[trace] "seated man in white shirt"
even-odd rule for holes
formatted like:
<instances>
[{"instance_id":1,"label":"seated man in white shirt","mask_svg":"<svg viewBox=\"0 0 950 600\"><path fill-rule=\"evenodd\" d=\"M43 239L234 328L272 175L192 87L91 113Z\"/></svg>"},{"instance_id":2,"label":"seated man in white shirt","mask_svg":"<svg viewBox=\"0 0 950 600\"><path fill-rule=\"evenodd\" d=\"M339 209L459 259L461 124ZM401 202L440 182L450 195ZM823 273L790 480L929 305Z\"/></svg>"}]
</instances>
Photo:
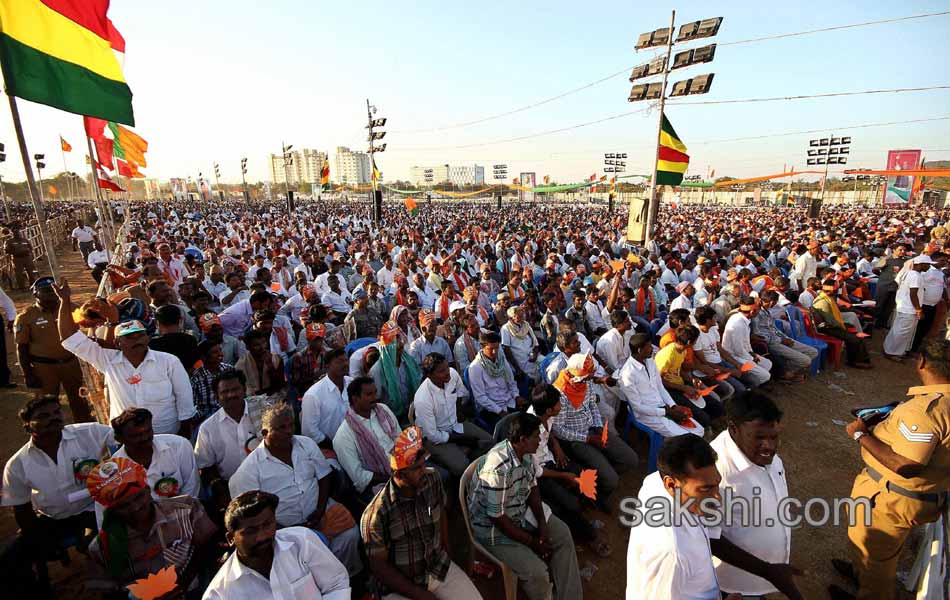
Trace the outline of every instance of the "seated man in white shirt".
<instances>
[{"instance_id":1,"label":"seated man in white shirt","mask_svg":"<svg viewBox=\"0 0 950 600\"><path fill-rule=\"evenodd\" d=\"M203 421L199 428L194 451L202 483L210 490L212 505L222 512L226 509L231 498L227 482L249 453L255 449L261 441L259 427L260 423L249 414L246 398L246 380L242 371L226 370L218 374L213 382L220 408Z\"/></svg>"},{"instance_id":2,"label":"seated man in white shirt","mask_svg":"<svg viewBox=\"0 0 950 600\"><path fill-rule=\"evenodd\" d=\"M347 388L353 379L347 375L349 367L345 349L332 349L324 355L327 373L307 390L302 399L300 419L302 435L307 436L323 448L331 448L333 438L338 431L349 408Z\"/></svg>"},{"instance_id":3,"label":"seated man in white shirt","mask_svg":"<svg viewBox=\"0 0 950 600\"><path fill-rule=\"evenodd\" d=\"M353 301L351 295L341 283L341 277L338 275L331 275L326 279L328 290L321 297L321 302L330 308L337 322L336 324L341 324L347 315L353 308Z\"/></svg>"},{"instance_id":4,"label":"seated man in white shirt","mask_svg":"<svg viewBox=\"0 0 950 600\"><path fill-rule=\"evenodd\" d=\"M792 600L800 600L802 596L791 577L801 572L787 564L765 562L732 543L717 528L706 526L703 516L711 509L704 501L719 502L721 477L716 467L717 453L699 436L685 434L665 439L657 460L658 470L645 478L636 503L626 503L621 507L624 512L620 522L631 525L627 558L627 600L643 598L672 598L717 600L722 596L713 562L713 556L745 571L764 578ZM657 520L665 513L667 518L663 526L656 526ZM738 599L739 595L730 595L729 599ZM644 518L648 510L651 519Z\"/></svg>"},{"instance_id":5,"label":"seated man in white shirt","mask_svg":"<svg viewBox=\"0 0 950 600\"><path fill-rule=\"evenodd\" d=\"M765 383L770 380L771 376L770 372L772 365L770 360L755 353L751 345L751 320L761 308L754 298L744 297L740 300L739 311L730 316L723 331L721 343L724 350L739 362L737 366L741 371L743 365L751 365L751 369L744 373L741 381L748 387L756 387Z\"/></svg>"},{"instance_id":6,"label":"seated man in white shirt","mask_svg":"<svg viewBox=\"0 0 950 600\"><path fill-rule=\"evenodd\" d=\"M617 310L611 311L610 316L612 328L599 339L596 344L596 354L609 373L616 373L624 364L630 355L628 343L635 331L628 313L624 310Z\"/></svg>"},{"instance_id":7,"label":"seated man in white shirt","mask_svg":"<svg viewBox=\"0 0 950 600\"><path fill-rule=\"evenodd\" d=\"M761 522L744 527L741 504L735 502L732 520L724 522L721 528L722 534L742 549L768 562L788 564L790 557L791 530L781 519L780 503L788 497L788 489L783 462L777 453L782 413L771 399L760 392L754 391L732 398L726 403L728 428L720 433L710 444L718 455L716 465L722 477L720 488L721 494L744 499L750 508L753 502L761 503ZM744 597L757 597L775 593L775 586L762 578L714 558L717 578L722 592L740 594Z\"/></svg>"},{"instance_id":8,"label":"seated man in white shirt","mask_svg":"<svg viewBox=\"0 0 950 600\"><path fill-rule=\"evenodd\" d=\"M810 309L821 290L821 281L816 277L812 277L807 280L806 287L798 296L798 302L804 309Z\"/></svg>"},{"instance_id":9,"label":"seated man in white shirt","mask_svg":"<svg viewBox=\"0 0 950 600\"><path fill-rule=\"evenodd\" d=\"M520 394L513 372L500 348L501 338L497 333L489 331L481 334L479 340L481 348L475 359L469 366L469 382L471 386L474 404L480 418L491 428L510 411L526 402Z\"/></svg>"},{"instance_id":10,"label":"seated man in white shirt","mask_svg":"<svg viewBox=\"0 0 950 600\"><path fill-rule=\"evenodd\" d=\"M128 321L115 326L115 340L118 350L103 348L80 331L72 316L71 294L68 283L64 278L59 286L53 286L61 302L57 322L63 347L101 372L109 392L111 419L127 408L142 407L149 409L154 418L155 431L159 433L178 433L185 437L190 437L196 412L190 380L180 360L172 354L148 349L149 338L144 325L139 320Z\"/></svg>"},{"instance_id":11,"label":"seated man in white shirt","mask_svg":"<svg viewBox=\"0 0 950 600\"><path fill-rule=\"evenodd\" d=\"M700 424L689 416L684 408L676 404L663 384L661 376L652 356L653 349L650 334L643 333L632 336L629 343L631 355L617 375L619 382L619 389L639 423L643 424L664 437L671 437L688 433L703 436L704 430Z\"/></svg>"},{"instance_id":12,"label":"seated man in white shirt","mask_svg":"<svg viewBox=\"0 0 950 600\"><path fill-rule=\"evenodd\" d=\"M229 505L225 515L226 539L235 549L216 574L203 595L203 600L262 600L266 598L321 598L325 600L349 600L351 592L347 570L314 532L304 527L277 528L276 514L280 500L276 495L254 489L238 496Z\"/></svg>"},{"instance_id":13,"label":"seated man in white shirt","mask_svg":"<svg viewBox=\"0 0 950 600\"><path fill-rule=\"evenodd\" d=\"M421 365L424 378L414 397L415 424L421 429L433 460L443 466L456 478L460 478L469 464L488 450L493 436L470 422L459 423L456 410L459 395L467 395L461 378L441 354L434 352L424 358Z\"/></svg>"},{"instance_id":14,"label":"seated man in white shirt","mask_svg":"<svg viewBox=\"0 0 950 600\"><path fill-rule=\"evenodd\" d=\"M19 568L7 575L32 574L33 560L53 555L68 537L75 539L81 549L86 547L92 537L85 530L96 531L92 499L86 496L71 501L70 496L86 488L85 480L87 472L111 453L110 446L114 445L112 428L96 423L64 424L63 410L56 395L45 395L28 401L19 412L19 418L30 439L9 459L4 467L2 505L13 508L13 516L20 531L16 540L5 549L2 564L10 566L15 563ZM12 597L25 597L35 589L19 589L19 577L10 577L6 591Z\"/></svg>"},{"instance_id":15,"label":"seated man in white shirt","mask_svg":"<svg viewBox=\"0 0 950 600\"><path fill-rule=\"evenodd\" d=\"M352 517L343 506L330 499L331 475L332 468L314 442L305 436L294 435L294 409L286 403L279 403L266 408L262 416L262 430L263 442L245 459L229 481L229 488L233 499L247 491L269 489L281 499L275 515L279 527L302 526L322 532L330 538L329 546L334 555L346 566L350 575L354 576L362 571L363 565L358 552L359 532L355 525L328 535L340 519L352 521Z\"/></svg>"},{"instance_id":16,"label":"seated man in white shirt","mask_svg":"<svg viewBox=\"0 0 950 600\"><path fill-rule=\"evenodd\" d=\"M388 406L381 402L373 379L366 377L357 377L351 381L347 388L349 407L340 426L333 439L333 448L341 465L352 483L362 502L368 502L389 479L391 472L388 455L401 431L396 416Z\"/></svg>"}]
</instances>

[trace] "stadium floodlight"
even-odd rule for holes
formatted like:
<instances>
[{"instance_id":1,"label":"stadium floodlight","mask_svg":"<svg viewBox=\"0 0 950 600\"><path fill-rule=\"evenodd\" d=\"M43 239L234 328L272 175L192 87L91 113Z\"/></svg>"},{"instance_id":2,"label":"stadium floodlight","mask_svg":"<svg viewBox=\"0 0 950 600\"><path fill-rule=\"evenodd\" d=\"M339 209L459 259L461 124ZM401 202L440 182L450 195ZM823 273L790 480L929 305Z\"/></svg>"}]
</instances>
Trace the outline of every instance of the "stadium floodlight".
<instances>
[{"instance_id":1,"label":"stadium floodlight","mask_svg":"<svg viewBox=\"0 0 950 600\"><path fill-rule=\"evenodd\" d=\"M819 156L820 155L827 155L828 153L828 149L826 148L819 148L817 152Z\"/></svg>"},{"instance_id":2,"label":"stadium floodlight","mask_svg":"<svg viewBox=\"0 0 950 600\"><path fill-rule=\"evenodd\" d=\"M839 147L830 147L828 150L828 154L831 155L837 155L839 151Z\"/></svg>"},{"instance_id":3,"label":"stadium floodlight","mask_svg":"<svg viewBox=\"0 0 950 600\"><path fill-rule=\"evenodd\" d=\"M620 158L625 159L627 158L627 153L622 153L622 156L621 154Z\"/></svg>"},{"instance_id":4,"label":"stadium floodlight","mask_svg":"<svg viewBox=\"0 0 950 600\"><path fill-rule=\"evenodd\" d=\"M610 173L614 172L614 168L615 167L605 166L603 170L606 173Z\"/></svg>"},{"instance_id":5,"label":"stadium floodlight","mask_svg":"<svg viewBox=\"0 0 950 600\"><path fill-rule=\"evenodd\" d=\"M807 150L807 155L810 157L816 156L818 153L818 151L814 149L811 149Z\"/></svg>"},{"instance_id":6,"label":"stadium floodlight","mask_svg":"<svg viewBox=\"0 0 950 600\"><path fill-rule=\"evenodd\" d=\"M674 97L690 95L707 94L711 87L711 85L715 74L706 74L697 77L675 83L669 96Z\"/></svg>"},{"instance_id":7,"label":"stadium floodlight","mask_svg":"<svg viewBox=\"0 0 950 600\"><path fill-rule=\"evenodd\" d=\"M844 145L850 145L851 143L851 137L849 136L843 136L841 139L841 144Z\"/></svg>"},{"instance_id":8,"label":"stadium floodlight","mask_svg":"<svg viewBox=\"0 0 950 600\"><path fill-rule=\"evenodd\" d=\"M671 28L662 28L653 31L644 33L639 36L635 48L637 50L666 45L669 43L671 32Z\"/></svg>"},{"instance_id":9,"label":"stadium floodlight","mask_svg":"<svg viewBox=\"0 0 950 600\"><path fill-rule=\"evenodd\" d=\"M821 138L819 141L819 145L822 146L828 146L829 144L829 138Z\"/></svg>"},{"instance_id":10,"label":"stadium floodlight","mask_svg":"<svg viewBox=\"0 0 950 600\"><path fill-rule=\"evenodd\" d=\"M815 147L819 146L819 140L810 140L809 144L811 147Z\"/></svg>"},{"instance_id":11,"label":"stadium floodlight","mask_svg":"<svg viewBox=\"0 0 950 600\"><path fill-rule=\"evenodd\" d=\"M711 62L715 57L716 43L710 45L688 50L678 53L674 57L673 63L670 69L675 69L682 68L698 64Z\"/></svg>"},{"instance_id":12,"label":"stadium floodlight","mask_svg":"<svg viewBox=\"0 0 950 600\"><path fill-rule=\"evenodd\" d=\"M716 36L723 20L721 16L688 23L681 26L676 41L677 43L692 40Z\"/></svg>"},{"instance_id":13,"label":"stadium floodlight","mask_svg":"<svg viewBox=\"0 0 950 600\"><path fill-rule=\"evenodd\" d=\"M605 159L611 159L615 158L615 153L604 153Z\"/></svg>"},{"instance_id":14,"label":"stadium floodlight","mask_svg":"<svg viewBox=\"0 0 950 600\"><path fill-rule=\"evenodd\" d=\"M846 147L841 147L839 150L839 154L849 154L850 152L850 148L845 146Z\"/></svg>"},{"instance_id":15,"label":"stadium floodlight","mask_svg":"<svg viewBox=\"0 0 950 600\"><path fill-rule=\"evenodd\" d=\"M817 159L810 158L808 159L807 160L807 165L809 166L813 166L817 164Z\"/></svg>"},{"instance_id":16,"label":"stadium floodlight","mask_svg":"<svg viewBox=\"0 0 950 600\"><path fill-rule=\"evenodd\" d=\"M651 83L649 84L639 84L632 87L628 100L630 102L645 100L652 100L660 98L662 94L662 83Z\"/></svg>"},{"instance_id":17,"label":"stadium floodlight","mask_svg":"<svg viewBox=\"0 0 950 600\"><path fill-rule=\"evenodd\" d=\"M629 79L630 82L646 77L658 74L663 72L666 66L667 59L667 55L663 54L662 56L658 57L647 63L634 67L631 72Z\"/></svg>"}]
</instances>

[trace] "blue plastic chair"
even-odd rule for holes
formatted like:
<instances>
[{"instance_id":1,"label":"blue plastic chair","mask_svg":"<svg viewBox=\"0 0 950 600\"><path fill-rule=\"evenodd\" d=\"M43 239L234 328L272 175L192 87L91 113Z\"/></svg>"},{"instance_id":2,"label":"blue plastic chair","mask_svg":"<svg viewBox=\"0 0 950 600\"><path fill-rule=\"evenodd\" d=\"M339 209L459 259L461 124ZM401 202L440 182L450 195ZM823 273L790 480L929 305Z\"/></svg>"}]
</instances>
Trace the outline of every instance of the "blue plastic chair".
<instances>
[{"instance_id":1,"label":"blue plastic chair","mask_svg":"<svg viewBox=\"0 0 950 600\"><path fill-rule=\"evenodd\" d=\"M544 383L551 384L546 375L548 368L553 361L561 352L556 351L552 351L552 352L543 357L541 361L539 366L540 372L540 377Z\"/></svg>"},{"instance_id":2,"label":"blue plastic chair","mask_svg":"<svg viewBox=\"0 0 950 600\"><path fill-rule=\"evenodd\" d=\"M828 354L828 346L826 342L807 336L803 316L800 309L791 305L786 308L786 313L789 319L788 324L790 337L795 340L807 345L815 348L819 351L818 355L812 362L810 370L813 376L818 374L821 366L824 365Z\"/></svg>"},{"instance_id":3,"label":"blue plastic chair","mask_svg":"<svg viewBox=\"0 0 950 600\"><path fill-rule=\"evenodd\" d=\"M657 457L664 438L659 433L640 423L636 418L632 409L628 405L628 415L625 423L623 437L624 441L629 440L629 432L633 426L648 436L649 442L648 467L648 474L657 470Z\"/></svg>"},{"instance_id":4,"label":"blue plastic chair","mask_svg":"<svg viewBox=\"0 0 950 600\"><path fill-rule=\"evenodd\" d=\"M356 339L348 343L345 347L345 351L348 357L352 356L352 354L358 350L376 342L378 338L368 337Z\"/></svg>"}]
</instances>

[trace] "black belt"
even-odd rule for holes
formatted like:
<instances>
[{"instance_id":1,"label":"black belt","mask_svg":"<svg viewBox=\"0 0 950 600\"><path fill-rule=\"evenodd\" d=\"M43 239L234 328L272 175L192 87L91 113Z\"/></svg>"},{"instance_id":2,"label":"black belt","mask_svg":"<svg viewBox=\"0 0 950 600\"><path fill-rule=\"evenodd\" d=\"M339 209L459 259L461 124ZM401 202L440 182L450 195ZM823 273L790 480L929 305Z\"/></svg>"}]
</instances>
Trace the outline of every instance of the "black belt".
<instances>
[{"instance_id":1,"label":"black belt","mask_svg":"<svg viewBox=\"0 0 950 600\"><path fill-rule=\"evenodd\" d=\"M909 498L924 502L941 503L946 494L945 492L919 492L905 489L889 481L885 480L885 488L890 491ZM869 466L866 466L865 469L870 477L876 482L880 481L884 476Z\"/></svg>"},{"instance_id":2,"label":"black belt","mask_svg":"<svg viewBox=\"0 0 950 600\"><path fill-rule=\"evenodd\" d=\"M31 362L41 364L66 364L71 362L77 358L73 356L63 359L57 359L42 357L35 356L31 356L30 359Z\"/></svg>"}]
</instances>

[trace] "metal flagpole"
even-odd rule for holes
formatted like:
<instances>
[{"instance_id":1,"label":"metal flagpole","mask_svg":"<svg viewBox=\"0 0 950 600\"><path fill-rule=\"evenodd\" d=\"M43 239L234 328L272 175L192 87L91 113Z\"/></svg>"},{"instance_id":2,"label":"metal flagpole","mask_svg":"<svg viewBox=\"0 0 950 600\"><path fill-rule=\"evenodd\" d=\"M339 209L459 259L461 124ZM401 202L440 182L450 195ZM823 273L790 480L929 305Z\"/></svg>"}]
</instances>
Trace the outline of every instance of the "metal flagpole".
<instances>
[{"instance_id":1,"label":"metal flagpole","mask_svg":"<svg viewBox=\"0 0 950 600\"><path fill-rule=\"evenodd\" d=\"M9 105L19 148L24 167L31 199L38 223L38 227L52 276L58 281L61 277L58 263L49 233L42 200L34 178L29 154L25 140L17 106L14 96L8 94Z\"/></svg>"},{"instance_id":2,"label":"metal flagpole","mask_svg":"<svg viewBox=\"0 0 950 600\"><path fill-rule=\"evenodd\" d=\"M659 208L658 186L656 184L658 165L660 142L662 131L662 123L664 115L666 92L675 27L675 9L671 13L671 21L666 55L664 62L663 76L660 90L658 122L653 176L651 180L645 237L644 243L645 247L652 241L652 234Z\"/></svg>"},{"instance_id":3,"label":"metal flagpole","mask_svg":"<svg viewBox=\"0 0 950 600\"><path fill-rule=\"evenodd\" d=\"M60 135L61 154L62 158L64 167L64 173L66 174L67 184L67 189L69 200L71 201L74 199L73 188L71 180L69 176L69 172L65 157L65 151L62 146L63 139Z\"/></svg>"},{"instance_id":4,"label":"metal flagpole","mask_svg":"<svg viewBox=\"0 0 950 600\"><path fill-rule=\"evenodd\" d=\"M108 248L114 241L112 232L106 216L105 202L102 197L101 191L98 185L98 177L95 171L97 168L97 160L93 158L91 139L86 135L87 149L89 161L93 176L93 181L95 200L99 212L100 222L100 228L103 238L103 245Z\"/></svg>"}]
</instances>

